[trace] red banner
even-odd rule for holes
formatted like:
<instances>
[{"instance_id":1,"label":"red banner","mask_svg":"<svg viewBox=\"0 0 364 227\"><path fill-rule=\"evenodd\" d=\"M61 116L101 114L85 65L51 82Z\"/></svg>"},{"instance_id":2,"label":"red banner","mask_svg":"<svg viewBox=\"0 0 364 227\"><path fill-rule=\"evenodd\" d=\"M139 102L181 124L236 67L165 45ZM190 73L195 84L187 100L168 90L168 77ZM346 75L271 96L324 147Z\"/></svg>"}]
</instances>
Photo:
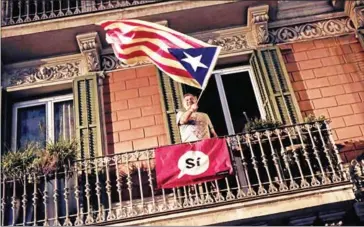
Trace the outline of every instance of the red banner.
<instances>
[{"instance_id":1,"label":"red banner","mask_svg":"<svg viewBox=\"0 0 364 227\"><path fill-rule=\"evenodd\" d=\"M155 152L157 184L158 188L170 188L194 184L219 179L223 177L223 175L232 174L233 170L228 148L225 139L214 138L200 141L195 143L174 145L157 148Z\"/></svg>"}]
</instances>

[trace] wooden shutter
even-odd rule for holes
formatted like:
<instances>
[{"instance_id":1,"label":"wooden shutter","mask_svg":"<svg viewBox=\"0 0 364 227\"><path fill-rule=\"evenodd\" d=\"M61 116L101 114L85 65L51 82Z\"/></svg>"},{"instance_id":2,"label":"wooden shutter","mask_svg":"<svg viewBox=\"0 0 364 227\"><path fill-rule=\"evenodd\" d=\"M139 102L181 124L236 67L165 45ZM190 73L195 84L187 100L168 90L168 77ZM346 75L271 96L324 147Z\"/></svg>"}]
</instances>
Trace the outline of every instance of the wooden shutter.
<instances>
[{"instance_id":1,"label":"wooden shutter","mask_svg":"<svg viewBox=\"0 0 364 227\"><path fill-rule=\"evenodd\" d=\"M362 47L363 50L364 48L364 29L360 29L357 31L357 35L360 43Z\"/></svg>"},{"instance_id":2,"label":"wooden shutter","mask_svg":"<svg viewBox=\"0 0 364 227\"><path fill-rule=\"evenodd\" d=\"M178 110L182 108L182 91L181 84L176 82L164 73L159 71L158 76L161 94L162 94L162 107L164 114L164 118L168 132L168 139L171 144L180 143L181 139L178 126L176 123L176 115Z\"/></svg>"},{"instance_id":3,"label":"wooden shutter","mask_svg":"<svg viewBox=\"0 0 364 227\"><path fill-rule=\"evenodd\" d=\"M259 49L254 52L250 60L250 63L253 69L258 85L266 114L268 119L280 121L285 124L294 124L302 121L302 117L298 107L297 101L289 79L281 53L278 47L269 47L267 48Z\"/></svg>"},{"instance_id":4,"label":"wooden shutter","mask_svg":"<svg viewBox=\"0 0 364 227\"><path fill-rule=\"evenodd\" d=\"M104 155L103 154L102 149L102 140L100 114L99 92L98 85L98 73L91 73L86 75L75 78L73 82L74 101L75 111L75 116L76 133L79 144L81 158L90 158Z\"/></svg>"}]
</instances>

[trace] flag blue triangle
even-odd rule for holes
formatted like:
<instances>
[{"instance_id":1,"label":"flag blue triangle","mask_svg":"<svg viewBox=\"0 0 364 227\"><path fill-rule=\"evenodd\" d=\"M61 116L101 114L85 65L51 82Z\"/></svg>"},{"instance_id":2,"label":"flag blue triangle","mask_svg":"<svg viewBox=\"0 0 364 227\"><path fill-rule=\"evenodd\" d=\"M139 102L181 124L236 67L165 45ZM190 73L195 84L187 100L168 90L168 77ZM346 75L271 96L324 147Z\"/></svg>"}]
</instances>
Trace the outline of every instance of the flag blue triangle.
<instances>
[{"instance_id":1,"label":"flag blue triangle","mask_svg":"<svg viewBox=\"0 0 364 227\"><path fill-rule=\"evenodd\" d=\"M171 54L182 64L186 71L188 71L191 76L202 86L203 85L210 68L214 67L213 62L214 58L217 53L217 47L203 47L201 48L190 48L186 49L174 48L170 48L168 49Z\"/></svg>"}]
</instances>

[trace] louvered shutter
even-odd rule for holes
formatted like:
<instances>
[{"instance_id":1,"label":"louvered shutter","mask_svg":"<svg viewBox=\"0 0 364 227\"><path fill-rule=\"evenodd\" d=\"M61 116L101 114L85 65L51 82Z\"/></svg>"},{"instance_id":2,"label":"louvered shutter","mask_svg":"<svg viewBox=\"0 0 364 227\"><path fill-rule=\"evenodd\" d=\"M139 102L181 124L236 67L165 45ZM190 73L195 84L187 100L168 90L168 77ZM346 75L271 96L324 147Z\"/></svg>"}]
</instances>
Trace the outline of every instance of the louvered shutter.
<instances>
[{"instance_id":1,"label":"louvered shutter","mask_svg":"<svg viewBox=\"0 0 364 227\"><path fill-rule=\"evenodd\" d=\"M162 96L162 106L164 114L164 118L168 132L168 139L171 144L180 143L181 139L178 126L176 123L176 115L178 110L182 108L182 91L181 84L174 81L170 77L163 73L159 71L159 78L160 88Z\"/></svg>"},{"instance_id":2,"label":"louvered shutter","mask_svg":"<svg viewBox=\"0 0 364 227\"><path fill-rule=\"evenodd\" d=\"M284 124L294 124L302 121L302 117L298 107L298 104L287 73L279 47L269 47L261 49L255 51L250 59L250 63L253 69L263 101L265 111L268 119L280 121Z\"/></svg>"},{"instance_id":3,"label":"louvered shutter","mask_svg":"<svg viewBox=\"0 0 364 227\"><path fill-rule=\"evenodd\" d=\"M90 158L99 156L103 155L102 148L100 114L99 92L98 85L98 73L91 73L86 75L75 78L73 82L74 101L75 109L75 117L76 133L79 144L81 158Z\"/></svg>"},{"instance_id":4,"label":"louvered shutter","mask_svg":"<svg viewBox=\"0 0 364 227\"><path fill-rule=\"evenodd\" d=\"M360 43L362 47L363 50L364 48L364 29L360 29L357 31L357 35Z\"/></svg>"}]
</instances>

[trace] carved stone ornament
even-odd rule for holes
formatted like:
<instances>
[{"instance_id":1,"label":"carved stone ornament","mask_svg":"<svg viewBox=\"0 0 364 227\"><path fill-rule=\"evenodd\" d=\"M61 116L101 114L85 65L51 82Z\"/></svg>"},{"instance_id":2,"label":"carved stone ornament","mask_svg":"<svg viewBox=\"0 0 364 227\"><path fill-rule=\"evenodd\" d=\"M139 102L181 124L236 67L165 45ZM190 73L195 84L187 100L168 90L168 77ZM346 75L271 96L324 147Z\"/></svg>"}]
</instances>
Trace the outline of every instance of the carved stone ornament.
<instances>
[{"instance_id":1,"label":"carved stone ornament","mask_svg":"<svg viewBox=\"0 0 364 227\"><path fill-rule=\"evenodd\" d=\"M103 71L110 71L112 70L126 68L138 66L149 64L152 62L148 61L141 61L137 62L134 64L130 65L125 64L117 59L113 54L109 54L111 55L105 55L101 56L101 67Z\"/></svg>"},{"instance_id":2,"label":"carved stone ornament","mask_svg":"<svg viewBox=\"0 0 364 227\"><path fill-rule=\"evenodd\" d=\"M268 5L264 5L262 6L252 7L248 9L248 20L250 20L250 22L254 38L255 38L257 44L259 45L268 43L269 39L268 30L268 22L269 18L268 13L269 7Z\"/></svg>"},{"instance_id":3,"label":"carved stone ornament","mask_svg":"<svg viewBox=\"0 0 364 227\"><path fill-rule=\"evenodd\" d=\"M13 86L29 84L48 81L54 81L72 78L80 75L80 62L74 62L72 63L67 63L56 65L44 66L24 68L10 70L5 72L4 78L5 82L5 86Z\"/></svg>"},{"instance_id":4,"label":"carved stone ornament","mask_svg":"<svg viewBox=\"0 0 364 227\"><path fill-rule=\"evenodd\" d=\"M345 4L345 12L350 18L353 22L354 26L356 29L363 28L364 26L364 0L355 0L353 1L346 1Z\"/></svg>"},{"instance_id":5,"label":"carved stone ornament","mask_svg":"<svg viewBox=\"0 0 364 227\"><path fill-rule=\"evenodd\" d=\"M216 38L218 39L209 39L207 42L212 45L222 46L222 51L228 52L237 51L244 49L248 49L250 48L249 46L245 35L233 35L235 36Z\"/></svg>"},{"instance_id":6,"label":"carved stone ornament","mask_svg":"<svg viewBox=\"0 0 364 227\"><path fill-rule=\"evenodd\" d=\"M100 63L99 56L96 50L92 51L88 51L84 53L86 57L88 69L91 72L95 71L99 71L100 69Z\"/></svg>"},{"instance_id":7,"label":"carved stone ornament","mask_svg":"<svg viewBox=\"0 0 364 227\"><path fill-rule=\"evenodd\" d=\"M277 29L273 29L269 31L269 43L281 43L292 42L300 40L304 40L318 38L335 35L346 34L350 32L355 32L355 29L351 22L350 18L342 18L338 19L333 19L311 23L307 23L305 24L286 27L282 27Z\"/></svg>"},{"instance_id":8,"label":"carved stone ornament","mask_svg":"<svg viewBox=\"0 0 364 227\"><path fill-rule=\"evenodd\" d=\"M89 71L91 72L100 70L100 58L99 54L101 50L101 44L99 36L97 32L93 32L91 33L81 34L76 36L77 41L81 52L85 57L87 62L88 70Z\"/></svg>"}]
</instances>

